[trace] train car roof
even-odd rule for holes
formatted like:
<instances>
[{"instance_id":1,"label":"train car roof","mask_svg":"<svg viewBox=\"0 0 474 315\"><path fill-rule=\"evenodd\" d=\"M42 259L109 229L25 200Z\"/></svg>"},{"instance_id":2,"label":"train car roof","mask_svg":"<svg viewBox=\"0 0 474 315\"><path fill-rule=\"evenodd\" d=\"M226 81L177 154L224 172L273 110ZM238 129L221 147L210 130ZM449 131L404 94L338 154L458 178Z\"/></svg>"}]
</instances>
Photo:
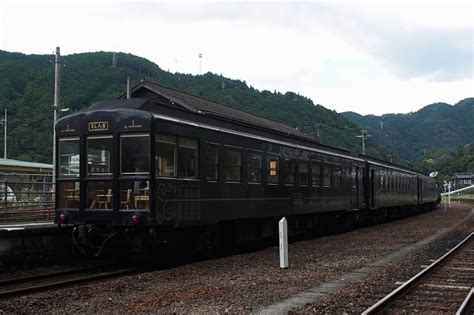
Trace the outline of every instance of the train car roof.
<instances>
[{"instance_id":1,"label":"train car roof","mask_svg":"<svg viewBox=\"0 0 474 315\"><path fill-rule=\"evenodd\" d=\"M112 100L100 101L94 104L87 109L87 111L101 110L120 109L124 108L131 109L140 109L144 107L145 105L150 103L148 100L140 98L129 98L131 99Z\"/></svg>"},{"instance_id":2,"label":"train car roof","mask_svg":"<svg viewBox=\"0 0 474 315\"><path fill-rule=\"evenodd\" d=\"M286 125L286 124L239 109L204 98L171 88L167 87L148 81L143 80L132 89L132 97L141 97L146 99L153 100L153 96L145 92L150 91L155 94L155 100L159 101L163 99L168 100L168 105L180 108L191 112L229 119L247 124L263 127L269 129L306 140L310 140L315 141L310 136ZM123 94L122 98L126 97Z\"/></svg>"},{"instance_id":3,"label":"train car roof","mask_svg":"<svg viewBox=\"0 0 474 315\"><path fill-rule=\"evenodd\" d=\"M410 168L400 165L396 164L386 161L378 159L373 157L367 156L361 154L360 156L362 157L368 162L372 164L381 166L393 169L400 171L408 172L414 174L425 176L429 176L420 172Z\"/></svg>"}]
</instances>

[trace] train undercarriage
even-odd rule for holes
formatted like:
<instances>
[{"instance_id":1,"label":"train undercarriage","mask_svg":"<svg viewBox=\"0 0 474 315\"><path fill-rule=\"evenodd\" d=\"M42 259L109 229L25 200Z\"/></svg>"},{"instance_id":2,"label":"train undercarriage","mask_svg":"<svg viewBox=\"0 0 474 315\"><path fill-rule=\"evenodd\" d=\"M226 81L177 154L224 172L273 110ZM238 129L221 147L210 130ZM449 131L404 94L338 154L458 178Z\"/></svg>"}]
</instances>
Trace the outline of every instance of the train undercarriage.
<instances>
[{"instance_id":1,"label":"train undercarriage","mask_svg":"<svg viewBox=\"0 0 474 315\"><path fill-rule=\"evenodd\" d=\"M75 255L92 256L103 256L114 252L142 254L149 254L157 249L165 249L169 252L185 252L191 254L203 254L215 251L222 251L231 253L245 247L278 244L278 222L282 217L265 218L228 221L209 225L174 228L170 226L156 226L116 227L109 225L102 225L88 224L75 226L72 233L74 251ZM389 207L376 209L297 215L287 217L290 241L314 238L320 236L341 233L357 228L370 226L399 219L429 211L435 207L436 203L426 205Z\"/></svg>"}]
</instances>

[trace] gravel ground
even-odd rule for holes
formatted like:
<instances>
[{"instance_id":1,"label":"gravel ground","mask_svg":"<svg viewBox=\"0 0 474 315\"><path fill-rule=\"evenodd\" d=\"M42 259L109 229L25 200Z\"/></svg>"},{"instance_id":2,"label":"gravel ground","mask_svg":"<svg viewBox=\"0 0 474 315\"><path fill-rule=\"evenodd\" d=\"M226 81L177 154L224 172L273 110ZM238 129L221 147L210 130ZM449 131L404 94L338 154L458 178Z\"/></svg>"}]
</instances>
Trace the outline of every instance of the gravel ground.
<instances>
[{"instance_id":1,"label":"gravel ground","mask_svg":"<svg viewBox=\"0 0 474 315\"><path fill-rule=\"evenodd\" d=\"M424 248L413 252L407 255L401 260L391 264L361 281L355 282L341 290L314 304L308 304L303 307L291 310L291 314L308 313L336 313L359 314L374 304L389 293L397 288L396 282L403 282L408 280L422 270L422 266L428 265L443 255L471 233L474 231L474 216L453 231L439 239L433 242Z\"/></svg>"},{"instance_id":2,"label":"gravel ground","mask_svg":"<svg viewBox=\"0 0 474 315\"><path fill-rule=\"evenodd\" d=\"M454 204L452 208L446 211L442 208L411 218L341 234L290 244L289 248L290 268L285 270L279 269L278 246L260 251L200 262L171 269L139 274L82 286L0 301L0 313L66 313L212 313L248 313L275 302L289 297L311 287L330 281L347 272L361 267L450 226L471 212L472 205ZM428 249L414 253L361 281L354 283L314 305L310 304L293 311L302 312L358 313L393 289L395 282L407 279L420 270L419 266L438 256L446 245L440 247L432 244ZM471 230L474 224L472 218L469 224L464 224L459 233ZM450 240L458 234L455 233L442 239Z\"/></svg>"}]
</instances>

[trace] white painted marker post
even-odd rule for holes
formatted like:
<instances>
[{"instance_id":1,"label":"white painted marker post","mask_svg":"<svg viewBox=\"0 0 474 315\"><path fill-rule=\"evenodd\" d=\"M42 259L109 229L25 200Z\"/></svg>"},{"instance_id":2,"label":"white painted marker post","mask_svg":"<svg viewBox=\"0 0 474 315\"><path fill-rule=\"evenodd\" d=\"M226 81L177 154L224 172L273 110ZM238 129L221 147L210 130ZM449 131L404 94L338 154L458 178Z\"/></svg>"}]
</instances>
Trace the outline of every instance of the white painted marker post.
<instances>
[{"instance_id":1,"label":"white painted marker post","mask_svg":"<svg viewBox=\"0 0 474 315\"><path fill-rule=\"evenodd\" d=\"M279 222L279 241L280 263L280 268L288 268L289 265L288 260L288 236L287 225L287 221L285 217L283 217Z\"/></svg>"}]
</instances>

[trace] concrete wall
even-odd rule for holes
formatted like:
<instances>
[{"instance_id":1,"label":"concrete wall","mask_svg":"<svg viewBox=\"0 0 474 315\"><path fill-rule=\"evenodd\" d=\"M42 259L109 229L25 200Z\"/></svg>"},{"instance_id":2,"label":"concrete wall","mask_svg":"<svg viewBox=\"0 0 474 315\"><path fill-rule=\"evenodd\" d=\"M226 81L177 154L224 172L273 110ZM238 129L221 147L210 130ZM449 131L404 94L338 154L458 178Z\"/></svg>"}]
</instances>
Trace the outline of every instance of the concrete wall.
<instances>
[{"instance_id":1,"label":"concrete wall","mask_svg":"<svg viewBox=\"0 0 474 315\"><path fill-rule=\"evenodd\" d=\"M0 270L19 269L26 267L42 266L42 265L66 261L71 258L72 250L72 243L71 238L72 228L63 228L59 229L56 225L51 224L46 226L36 227L0 227Z\"/></svg>"}]
</instances>

